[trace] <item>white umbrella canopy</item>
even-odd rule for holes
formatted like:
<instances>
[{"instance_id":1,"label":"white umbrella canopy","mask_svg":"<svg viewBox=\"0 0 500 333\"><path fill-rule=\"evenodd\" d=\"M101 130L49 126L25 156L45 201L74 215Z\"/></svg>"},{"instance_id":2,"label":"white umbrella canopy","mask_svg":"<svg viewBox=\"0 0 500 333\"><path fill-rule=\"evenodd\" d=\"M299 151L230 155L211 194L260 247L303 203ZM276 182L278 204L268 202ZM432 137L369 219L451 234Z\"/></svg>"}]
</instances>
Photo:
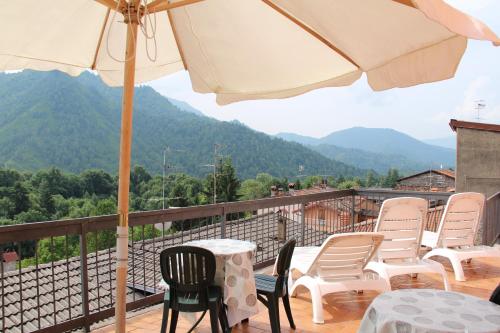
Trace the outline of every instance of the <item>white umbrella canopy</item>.
<instances>
[{"instance_id":1,"label":"white umbrella canopy","mask_svg":"<svg viewBox=\"0 0 500 333\"><path fill-rule=\"evenodd\" d=\"M370 86L375 90L403 87L452 78L467 46L467 38L488 40L499 46L500 39L484 24L451 7L441 0L169 0L3 0L0 6L0 71L25 69L44 70L60 70L75 76L88 69L95 70L108 85L124 87L120 155L118 203L119 222L117 248L116 332L125 332L125 303L127 270L128 206L133 90L134 84L146 82L183 69L188 70L194 91L217 94L217 103L225 104L242 100L291 97L318 88L350 85L366 73Z\"/></svg>"},{"instance_id":2,"label":"white umbrella canopy","mask_svg":"<svg viewBox=\"0 0 500 333\"><path fill-rule=\"evenodd\" d=\"M135 83L143 83L186 68L189 72L194 90L203 93L216 92L218 103L223 104L248 99L288 97L321 87L350 85L365 72L369 83L374 90L402 87L445 79L453 76L467 43L467 38L486 39L500 44L498 37L482 23L456 10L440 0L334 0L240 0L170 1L174 4L190 4L166 11L167 0L160 0L147 11L149 20L144 24L150 38L138 32ZM0 15L2 30L0 37L0 69L7 70L29 68L39 70L59 69L75 76L87 68L95 69L107 84L115 86L123 85L123 64L115 59L124 59L126 32L123 15L115 12L116 5L113 0L92 1L88 0L17 0L3 2Z\"/></svg>"}]
</instances>

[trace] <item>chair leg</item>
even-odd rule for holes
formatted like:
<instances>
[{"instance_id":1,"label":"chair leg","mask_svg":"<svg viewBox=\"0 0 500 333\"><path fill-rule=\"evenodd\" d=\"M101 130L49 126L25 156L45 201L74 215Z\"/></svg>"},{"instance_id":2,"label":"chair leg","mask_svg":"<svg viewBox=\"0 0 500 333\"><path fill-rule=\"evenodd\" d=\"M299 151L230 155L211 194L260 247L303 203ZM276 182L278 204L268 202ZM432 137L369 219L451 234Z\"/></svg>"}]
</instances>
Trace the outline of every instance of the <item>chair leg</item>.
<instances>
[{"instance_id":1,"label":"chair leg","mask_svg":"<svg viewBox=\"0 0 500 333\"><path fill-rule=\"evenodd\" d=\"M296 329L296 327L294 323L291 310L288 293L286 293L282 298L285 311L291 328L294 329Z\"/></svg>"},{"instance_id":2,"label":"chair leg","mask_svg":"<svg viewBox=\"0 0 500 333\"><path fill-rule=\"evenodd\" d=\"M268 299L268 307L269 317L271 324L272 333L280 333L279 309L278 298L277 298L273 296L269 296Z\"/></svg>"},{"instance_id":3,"label":"chair leg","mask_svg":"<svg viewBox=\"0 0 500 333\"><path fill-rule=\"evenodd\" d=\"M456 281L466 281L462 265L460 259L456 256L449 256L448 258L450 261L452 265L454 272Z\"/></svg>"},{"instance_id":4,"label":"chair leg","mask_svg":"<svg viewBox=\"0 0 500 333\"><path fill-rule=\"evenodd\" d=\"M231 327L230 327L228 322L227 315L225 307L221 299L219 307L219 319L223 332L224 333L230 333L231 331Z\"/></svg>"},{"instance_id":5,"label":"chair leg","mask_svg":"<svg viewBox=\"0 0 500 333\"><path fill-rule=\"evenodd\" d=\"M169 333L175 333L176 329L179 312L180 311L174 310L172 308L172 312L171 321Z\"/></svg>"},{"instance_id":6,"label":"chair leg","mask_svg":"<svg viewBox=\"0 0 500 333\"><path fill-rule=\"evenodd\" d=\"M163 314L162 318L161 331L159 332L164 333L166 333L168 323L169 307L170 309L169 303L165 302L164 303Z\"/></svg>"},{"instance_id":7,"label":"chair leg","mask_svg":"<svg viewBox=\"0 0 500 333\"><path fill-rule=\"evenodd\" d=\"M210 319L211 325L211 329L212 333L216 333L219 332L218 319L218 303L216 302L210 302L209 305Z\"/></svg>"}]
</instances>

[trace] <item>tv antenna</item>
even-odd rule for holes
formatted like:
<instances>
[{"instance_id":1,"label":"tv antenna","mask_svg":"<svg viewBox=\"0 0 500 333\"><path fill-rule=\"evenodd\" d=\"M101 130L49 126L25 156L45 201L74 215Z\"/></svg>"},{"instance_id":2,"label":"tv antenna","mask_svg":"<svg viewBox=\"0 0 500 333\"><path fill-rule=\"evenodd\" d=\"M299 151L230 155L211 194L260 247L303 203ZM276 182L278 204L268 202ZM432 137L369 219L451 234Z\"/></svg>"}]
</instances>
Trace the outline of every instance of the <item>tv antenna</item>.
<instances>
[{"instance_id":1,"label":"tv antenna","mask_svg":"<svg viewBox=\"0 0 500 333\"><path fill-rule=\"evenodd\" d=\"M479 100L474 101L474 109L475 109L477 114L476 119L479 122L481 120L480 115L480 111L484 109L486 106L486 104L484 100L481 99Z\"/></svg>"}]
</instances>

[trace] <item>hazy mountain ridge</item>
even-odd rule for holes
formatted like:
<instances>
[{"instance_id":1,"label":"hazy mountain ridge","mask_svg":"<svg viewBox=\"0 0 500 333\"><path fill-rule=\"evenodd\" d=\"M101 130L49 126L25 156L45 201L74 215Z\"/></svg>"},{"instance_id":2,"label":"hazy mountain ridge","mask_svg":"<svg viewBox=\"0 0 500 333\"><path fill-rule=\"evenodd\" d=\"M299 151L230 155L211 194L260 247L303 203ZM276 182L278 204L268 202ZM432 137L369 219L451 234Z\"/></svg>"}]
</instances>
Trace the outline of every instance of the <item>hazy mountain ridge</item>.
<instances>
[{"instance_id":1,"label":"hazy mountain ridge","mask_svg":"<svg viewBox=\"0 0 500 333\"><path fill-rule=\"evenodd\" d=\"M425 142L425 143L433 145L452 149L456 149L456 137L457 136L453 135L452 136L440 137L441 138L427 139L421 141Z\"/></svg>"},{"instance_id":2,"label":"hazy mountain ridge","mask_svg":"<svg viewBox=\"0 0 500 333\"><path fill-rule=\"evenodd\" d=\"M280 133L275 136L305 145L321 153L327 157L362 168L371 168L381 173L389 167L398 168L404 172L408 172L431 168L453 167L455 163L455 150L426 143L405 134L392 129L355 127L348 129L334 132L322 138L315 138L289 133Z\"/></svg>"},{"instance_id":3,"label":"hazy mountain ridge","mask_svg":"<svg viewBox=\"0 0 500 333\"><path fill-rule=\"evenodd\" d=\"M0 165L30 171L55 166L68 171L78 172L88 168L100 168L116 174L118 163L121 98L121 88L109 88L96 76L87 72L75 78L56 72L41 72L25 71L20 73L0 75ZM297 174L299 165L303 165L305 174L362 175L367 172L330 159L301 145L284 141L253 130L234 122L224 122L182 111L166 98L147 86L137 87L134 102L134 118L132 160L133 165L142 165L152 172L161 173L163 159L162 154L166 146L183 151L166 154L170 172L186 172L198 176L206 174L211 170L203 165L213 162L213 143L223 143L221 153L231 157L238 174L244 178L254 177L258 172L266 172L276 176L293 176Z\"/></svg>"}]
</instances>

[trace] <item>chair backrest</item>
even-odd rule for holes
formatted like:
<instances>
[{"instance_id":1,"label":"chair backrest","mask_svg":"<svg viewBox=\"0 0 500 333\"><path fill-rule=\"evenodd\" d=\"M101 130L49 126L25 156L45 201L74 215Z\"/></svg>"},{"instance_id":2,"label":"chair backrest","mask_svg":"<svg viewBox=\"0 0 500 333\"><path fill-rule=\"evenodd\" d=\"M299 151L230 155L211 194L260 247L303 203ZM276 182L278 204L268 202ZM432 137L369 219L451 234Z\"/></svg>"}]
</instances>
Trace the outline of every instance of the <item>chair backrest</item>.
<instances>
[{"instance_id":1,"label":"chair backrest","mask_svg":"<svg viewBox=\"0 0 500 333\"><path fill-rule=\"evenodd\" d=\"M216 260L214 254L208 250L199 247L189 246L175 246L163 250L160 255L160 262L162 275L165 282L169 285L170 301L174 304L178 301L178 297L184 297L188 294L191 295L195 294L199 299L199 304L208 304L208 287L213 284L216 268Z\"/></svg>"},{"instance_id":2,"label":"chair backrest","mask_svg":"<svg viewBox=\"0 0 500 333\"><path fill-rule=\"evenodd\" d=\"M489 301L494 303L498 305L500 305L500 283L492 293L490 297Z\"/></svg>"},{"instance_id":3,"label":"chair backrest","mask_svg":"<svg viewBox=\"0 0 500 333\"><path fill-rule=\"evenodd\" d=\"M280 249L277 260L276 264L275 273L277 276L277 281L276 290L282 290L287 287L288 277L290 266L291 261L294 249L296 244L296 240L292 238L287 241Z\"/></svg>"},{"instance_id":4,"label":"chair backrest","mask_svg":"<svg viewBox=\"0 0 500 333\"><path fill-rule=\"evenodd\" d=\"M448 200L445 210L444 210L438 230L438 242L437 246L442 247L470 246L474 246L474 239L479 227L479 223L482 217L486 198L482 193L470 192L453 194Z\"/></svg>"},{"instance_id":5,"label":"chair backrest","mask_svg":"<svg viewBox=\"0 0 500 333\"><path fill-rule=\"evenodd\" d=\"M403 259L416 260L417 258L427 214L428 207L428 203L425 199L408 197L388 199L383 202L376 225L375 231L384 234L384 239L378 251L377 256L380 261L399 259Z\"/></svg>"},{"instance_id":6,"label":"chair backrest","mask_svg":"<svg viewBox=\"0 0 500 333\"><path fill-rule=\"evenodd\" d=\"M316 256L308 270L307 275L317 276L326 281L336 281L343 280L360 279L364 274L363 269L376 252L384 237L382 234L371 232L357 232L353 233L336 234L329 237L322 244L319 252Z\"/></svg>"}]
</instances>

